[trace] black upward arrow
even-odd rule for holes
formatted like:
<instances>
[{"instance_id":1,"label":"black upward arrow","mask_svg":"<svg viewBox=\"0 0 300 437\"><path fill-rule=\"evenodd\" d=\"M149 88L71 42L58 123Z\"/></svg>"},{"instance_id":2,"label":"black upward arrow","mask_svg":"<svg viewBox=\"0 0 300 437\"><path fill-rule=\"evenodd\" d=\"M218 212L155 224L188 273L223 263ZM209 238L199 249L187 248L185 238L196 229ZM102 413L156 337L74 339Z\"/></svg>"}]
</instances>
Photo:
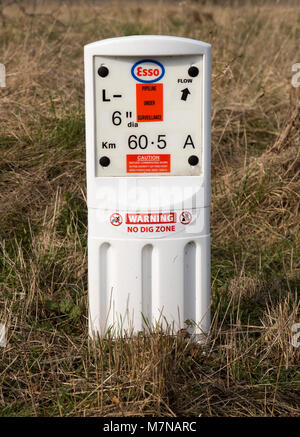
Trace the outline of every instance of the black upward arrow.
<instances>
[{"instance_id":1,"label":"black upward arrow","mask_svg":"<svg viewBox=\"0 0 300 437\"><path fill-rule=\"evenodd\" d=\"M181 99L182 100L186 101L189 94L191 94L188 88L184 88L186 89L181 90L182 94Z\"/></svg>"}]
</instances>

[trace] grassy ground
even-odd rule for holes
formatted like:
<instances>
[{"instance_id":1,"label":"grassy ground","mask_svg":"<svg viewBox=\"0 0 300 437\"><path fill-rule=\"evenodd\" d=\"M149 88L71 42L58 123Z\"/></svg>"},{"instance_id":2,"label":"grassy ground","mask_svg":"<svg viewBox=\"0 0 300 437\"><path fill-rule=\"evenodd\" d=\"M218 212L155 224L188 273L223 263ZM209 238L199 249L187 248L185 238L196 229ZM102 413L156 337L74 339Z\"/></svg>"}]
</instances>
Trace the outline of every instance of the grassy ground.
<instances>
[{"instance_id":1,"label":"grassy ground","mask_svg":"<svg viewBox=\"0 0 300 437\"><path fill-rule=\"evenodd\" d=\"M1 263L0 322L7 325L8 345L0 350L0 416L74 415L249 416L300 416L300 348L292 347L292 324L300 321L297 291L300 282L299 207L300 180L299 135L300 119L299 90L291 86L292 65L299 61L300 7L282 2L248 2L246 6L203 5L201 1L169 2L165 1L141 2L36 2L0 2L0 60L7 68L7 88L0 88L0 190L1 206L0 225ZM87 337L87 212L85 202L85 157L83 89L83 44L113 36L148 33L177 35L209 41L213 46L212 183L212 311L214 316L211 342L205 353L183 338L173 339L154 331L150 335L115 341L106 338L100 345L90 344Z\"/></svg>"}]
</instances>

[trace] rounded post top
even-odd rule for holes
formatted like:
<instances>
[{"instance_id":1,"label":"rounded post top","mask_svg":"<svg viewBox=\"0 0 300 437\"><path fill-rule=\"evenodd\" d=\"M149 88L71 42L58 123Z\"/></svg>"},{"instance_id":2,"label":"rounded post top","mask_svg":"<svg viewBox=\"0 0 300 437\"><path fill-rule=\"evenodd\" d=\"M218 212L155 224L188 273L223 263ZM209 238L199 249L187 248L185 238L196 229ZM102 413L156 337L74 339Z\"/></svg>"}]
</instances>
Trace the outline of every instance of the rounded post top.
<instances>
[{"instance_id":1,"label":"rounded post top","mask_svg":"<svg viewBox=\"0 0 300 437\"><path fill-rule=\"evenodd\" d=\"M86 54L97 55L126 56L164 56L187 55L206 54L210 53L211 45L207 43L193 39L173 36L153 35L135 35L133 36L126 36L106 39L87 44L84 49Z\"/></svg>"}]
</instances>

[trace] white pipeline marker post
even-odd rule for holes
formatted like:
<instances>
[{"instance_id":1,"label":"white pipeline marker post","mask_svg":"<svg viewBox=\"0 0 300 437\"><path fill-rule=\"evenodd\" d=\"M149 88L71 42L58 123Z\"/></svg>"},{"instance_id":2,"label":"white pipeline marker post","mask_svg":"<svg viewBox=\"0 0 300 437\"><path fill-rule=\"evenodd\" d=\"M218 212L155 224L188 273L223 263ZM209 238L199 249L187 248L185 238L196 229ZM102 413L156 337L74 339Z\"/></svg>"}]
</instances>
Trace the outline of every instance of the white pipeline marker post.
<instances>
[{"instance_id":1,"label":"white pipeline marker post","mask_svg":"<svg viewBox=\"0 0 300 437\"><path fill-rule=\"evenodd\" d=\"M196 40L166 36L132 36L103 40L85 46L85 92L88 224L89 310L89 333L103 335L111 328L116 335L141 331L146 325L155 326L157 322L164 326L171 326L175 333L186 327L198 338L210 331L210 239L209 218L210 196L210 109L211 87L211 45Z\"/></svg>"}]
</instances>

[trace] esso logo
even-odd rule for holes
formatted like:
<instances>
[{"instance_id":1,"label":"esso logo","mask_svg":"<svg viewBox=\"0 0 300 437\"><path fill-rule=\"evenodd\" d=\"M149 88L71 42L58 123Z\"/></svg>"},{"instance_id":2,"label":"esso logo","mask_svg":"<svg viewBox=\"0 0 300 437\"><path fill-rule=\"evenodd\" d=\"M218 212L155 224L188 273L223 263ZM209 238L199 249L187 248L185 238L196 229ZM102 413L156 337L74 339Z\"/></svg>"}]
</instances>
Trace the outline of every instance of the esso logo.
<instances>
[{"instance_id":1,"label":"esso logo","mask_svg":"<svg viewBox=\"0 0 300 437\"><path fill-rule=\"evenodd\" d=\"M144 59L137 62L132 66L131 71L132 76L138 81L144 83L151 83L159 81L163 77L165 73L165 69L163 65L159 62L155 60L148 59Z\"/></svg>"}]
</instances>

